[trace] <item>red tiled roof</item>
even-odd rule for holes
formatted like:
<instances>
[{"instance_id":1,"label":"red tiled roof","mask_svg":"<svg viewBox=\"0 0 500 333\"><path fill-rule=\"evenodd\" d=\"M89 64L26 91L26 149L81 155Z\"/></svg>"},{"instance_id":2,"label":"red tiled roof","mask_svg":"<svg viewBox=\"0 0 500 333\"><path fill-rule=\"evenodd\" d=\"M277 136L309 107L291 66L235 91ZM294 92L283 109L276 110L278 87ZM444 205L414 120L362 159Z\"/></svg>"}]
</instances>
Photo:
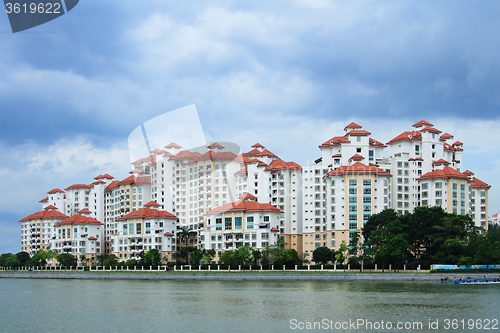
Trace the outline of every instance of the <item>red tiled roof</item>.
<instances>
[{"instance_id":1,"label":"red tiled roof","mask_svg":"<svg viewBox=\"0 0 500 333\"><path fill-rule=\"evenodd\" d=\"M171 143L168 145L163 148L180 148L178 149L182 148L181 146L177 144L172 142L173 143Z\"/></svg>"},{"instance_id":2,"label":"red tiled roof","mask_svg":"<svg viewBox=\"0 0 500 333\"><path fill-rule=\"evenodd\" d=\"M88 240L97 240L97 238L95 237L89 237Z\"/></svg>"},{"instance_id":3,"label":"red tiled roof","mask_svg":"<svg viewBox=\"0 0 500 333\"><path fill-rule=\"evenodd\" d=\"M277 157L277 156L268 150L266 149L263 150L263 151L256 155L257 156L262 156Z\"/></svg>"},{"instance_id":4,"label":"red tiled roof","mask_svg":"<svg viewBox=\"0 0 500 333\"><path fill-rule=\"evenodd\" d=\"M60 189L54 189L50 191L49 190L48 194L61 193L66 193Z\"/></svg>"},{"instance_id":5,"label":"red tiled roof","mask_svg":"<svg viewBox=\"0 0 500 333\"><path fill-rule=\"evenodd\" d=\"M132 163L133 165L140 164L141 164L145 162L156 163L156 154L153 154L147 157L143 158L142 158Z\"/></svg>"},{"instance_id":6,"label":"red tiled roof","mask_svg":"<svg viewBox=\"0 0 500 333\"><path fill-rule=\"evenodd\" d=\"M374 139L370 138L369 139L369 144L373 146L386 147L388 146L382 143Z\"/></svg>"},{"instance_id":7,"label":"red tiled roof","mask_svg":"<svg viewBox=\"0 0 500 333\"><path fill-rule=\"evenodd\" d=\"M342 143L350 143L350 140L346 137L348 136L343 136L341 137L334 137L331 139L325 142L321 145L318 147L325 147L336 146Z\"/></svg>"},{"instance_id":8,"label":"red tiled roof","mask_svg":"<svg viewBox=\"0 0 500 333\"><path fill-rule=\"evenodd\" d=\"M257 143L251 146L253 148L266 148L259 143Z\"/></svg>"},{"instance_id":9,"label":"red tiled roof","mask_svg":"<svg viewBox=\"0 0 500 333\"><path fill-rule=\"evenodd\" d=\"M352 160L363 160L364 158L364 157L358 154L356 154L352 156L349 160L349 161Z\"/></svg>"},{"instance_id":10,"label":"red tiled roof","mask_svg":"<svg viewBox=\"0 0 500 333\"><path fill-rule=\"evenodd\" d=\"M97 180L99 181L95 181L94 183L91 183L95 185L96 184L105 184L105 182L101 180Z\"/></svg>"},{"instance_id":11,"label":"red tiled roof","mask_svg":"<svg viewBox=\"0 0 500 333\"><path fill-rule=\"evenodd\" d=\"M38 202L44 203L42 202L48 202L48 197L47 197L43 199Z\"/></svg>"},{"instance_id":12,"label":"red tiled roof","mask_svg":"<svg viewBox=\"0 0 500 333\"><path fill-rule=\"evenodd\" d=\"M133 185L146 184L150 184L151 182L151 178L148 176L140 177L136 177L132 175L119 182L117 185L123 185L128 184Z\"/></svg>"},{"instance_id":13,"label":"red tiled roof","mask_svg":"<svg viewBox=\"0 0 500 333\"><path fill-rule=\"evenodd\" d=\"M176 160L191 160L201 156L201 154L197 152L191 152L188 150L182 150L184 151L180 151L174 158Z\"/></svg>"},{"instance_id":14,"label":"red tiled roof","mask_svg":"<svg viewBox=\"0 0 500 333\"><path fill-rule=\"evenodd\" d=\"M246 175L248 174L248 170L247 169L249 168L246 168L242 169L235 173L235 175L247 176Z\"/></svg>"},{"instance_id":15,"label":"red tiled roof","mask_svg":"<svg viewBox=\"0 0 500 333\"><path fill-rule=\"evenodd\" d=\"M102 179L114 179L114 177L113 177L108 174L103 174L105 175L100 175L94 178L95 179L97 180Z\"/></svg>"},{"instance_id":16,"label":"red tiled roof","mask_svg":"<svg viewBox=\"0 0 500 333\"><path fill-rule=\"evenodd\" d=\"M243 156L256 156L261 153L260 152L258 149L254 149L248 152L243 154Z\"/></svg>"},{"instance_id":17,"label":"red tiled roof","mask_svg":"<svg viewBox=\"0 0 500 333\"><path fill-rule=\"evenodd\" d=\"M227 212L276 212L281 213L281 211L276 207L268 203L259 203L255 201L244 200L240 200L233 203L229 203L215 208L206 213L205 215L214 215L221 214Z\"/></svg>"},{"instance_id":18,"label":"red tiled roof","mask_svg":"<svg viewBox=\"0 0 500 333\"><path fill-rule=\"evenodd\" d=\"M77 212L79 214L90 214L93 213L86 208L84 208Z\"/></svg>"},{"instance_id":19,"label":"red tiled roof","mask_svg":"<svg viewBox=\"0 0 500 333\"><path fill-rule=\"evenodd\" d=\"M410 131L412 132L406 131L389 141L387 144L391 144L396 142L403 141L421 140L421 133L417 131Z\"/></svg>"},{"instance_id":20,"label":"red tiled roof","mask_svg":"<svg viewBox=\"0 0 500 333\"><path fill-rule=\"evenodd\" d=\"M65 189L67 192L67 190L80 189L88 189L93 187L92 185L80 184L76 184L72 185Z\"/></svg>"},{"instance_id":21,"label":"red tiled roof","mask_svg":"<svg viewBox=\"0 0 500 333\"><path fill-rule=\"evenodd\" d=\"M419 130L420 132L427 131L432 132L437 134L442 133L442 132L434 128L430 127L426 127L424 128Z\"/></svg>"},{"instance_id":22,"label":"red tiled roof","mask_svg":"<svg viewBox=\"0 0 500 333\"><path fill-rule=\"evenodd\" d=\"M256 199L258 198L253 195L247 192L247 193L244 194L237 198L241 200L250 199Z\"/></svg>"},{"instance_id":23,"label":"red tiled roof","mask_svg":"<svg viewBox=\"0 0 500 333\"><path fill-rule=\"evenodd\" d=\"M474 177L472 178L472 182L471 184L473 188L487 188L487 189L491 188L491 186L484 182Z\"/></svg>"},{"instance_id":24,"label":"red tiled roof","mask_svg":"<svg viewBox=\"0 0 500 333\"><path fill-rule=\"evenodd\" d=\"M344 129L344 131L350 128L357 129L359 129L363 127L353 122L351 122L351 123L347 125Z\"/></svg>"},{"instance_id":25,"label":"red tiled roof","mask_svg":"<svg viewBox=\"0 0 500 333\"><path fill-rule=\"evenodd\" d=\"M445 164L449 165L451 163L443 159L439 159L439 160L432 162L432 165L436 165Z\"/></svg>"},{"instance_id":26,"label":"red tiled roof","mask_svg":"<svg viewBox=\"0 0 500 333\"><path fill-rule=\"evenodd\" d=\"M151 151L151 153L158 154L167 153L167 151L165 150L155 149Z\"/></svg>"},{"instance_id":27,"label":"red tiled roof","mask_svg":"<svg viewBox=\"0 0 500 333\"><path fill-rule=\"evenodd\" d=\"M129 174L136 173L145 173L145 172L137 168L136 168L128 173L131 173Z\"/></svg>"},{"instance_id":28,"label":"red tiled roof","mask_svg":"<svg viewBox=\"0 0 500 333\"><path fill-rule=\"evenodd\" d=\"M169 219L179 219L175 216L167 211L144 207L140 209L129 213L117 220L119 221L123 221L129 219L160 219L164 218Z\"/></svg>"},{"instance_id":29,"label":"red tiled roof","mask_svg":"<svg viewBox=\"0 0 500 333\"><path fill-rule=\"evenodd\" d=\"M273 160L265 169L265 171L270 171L272 172L284 170L302 170L301 166L294 162L284 162L283 160L277 159L279 160Z\"/></svg>"},{"instance_id":30,"label":"red tiled roof","mask_svg":"<svg viewBox=\"0 0 500 333\"><path fill-rule=\"evenodd\" d=\"M115 188L118 187L118 186L120 182L118 181L114 181L112 182L106 187L105 192L108 191L110 191Z\"/></svg>"},{"instance_id":31,"label":"red tiled roof","mask_svg":"<svg viewBox=\"0 0 500 333\"><path fill-rule=\"evenodd\" d=\"M233 160L241 164L246 164L244 165L251 163L258 163L262 162L260 160L255 158L253 159L247 157L246 154L240 154Z\"/></svg>"},{"instance_id":32,"label":"red tiled roof","mask_svg":"<svg viewBox=\"0 0 500 333\"><path fill-rule=\"evenodd\" d=\"M53 205L50 205L46 207L45 206L44 210L57 210L58 208Z\"/></svg>"},{"instance_id":33,"label":"red tiled roof","mask_svg":"<svg viewBox=\"0 0 500 333\"><path fill-rule=\"evenodd\" d=\"M336 155L332 155L332 158L339 158L343 155L339 154L334 154Z\"/></svg>"},{"instance_id":34,"label":"red tiled roof","mask_svg":"<svg viewBox=\"0 0 500 333\"><path fill-rule=\"evenodd\" d=\"M358 136L367 135L371 135L371 133L365 130L352 130L348 132L347 135L353 135Z\"/></svg>"},{"instance_id":35,"label":"red tiled roof","mask_svg":"<svg viewBox=\"0 0 500 333\"><path fill-rule=\"evenodd\" d=\"M351 166L342 166L338 168L327 173L324 177L333 176L339 176L347 174L375 174L385 176L393 176L384 170L372 165L368 166L360 162L356 162Z\"/></svg>"},{"instance_id":36,"label":"red tiled roof","mask_svg":"<svg viewBox=\"0 0 500 333\"><path fill-rule=\"evenodd\" d=\"M462 173L468 176L471 176L475 174L469 170L467 170Z\"/></svg>"},{"instance_id":37,"label":"red tiled roof","mask_svg":"<svg viewBox=\"0 0 500 333\"><path fill-rule=\"evenodd\" d=\"M174 236L174 234L169 232L167 232L163 235L166 236Z\"/></svg>"},{"instance_id":38,"label":"red tiled roof","mask_svg":"<svg viewBox=\"0 0 500 333\"><path fill-rule=\"evenodd\" d=\"M463 145L463 143L459 141L455 141L457 142L453 143L453 146L459 146Z\"/></svg>"},{"instance_id":39,"label":"red tiled roof","mask_svg":"<svg viewBox=\"0 0 500 333\"><path fill-rule=\"evenodd\" d=\"M104 224L92 217L83 216L78 214L66 218L55 225L54 226L54 227L58 227L58 226L70 224L73 225L104 225Z\"/></svg>"},{"instance_id":40,"label":"red tiled roof","mask_svg":"<svg viewBox=\"0 0 500 333\"><path fill-rule=\"evenodd\" d=\"M453 139L453 135L446 133L444 133L444 134L440 136L440 140L444 141L445 140L449 139Z\"/></svg>"},{"instance_id":41,"label":"red tiled roof","mask_svg":"<svg viewBox=\"0 0 500 333\"><path fill-rule=\"evenodd\" d=\"M424 120L422 120L412 125L412 127L424 126L428 127L428 126L432 127L434 125Z\"/></svg>"},{"instance_id":42,"label":"red tiled roof","mask_svg":"<svg viewBox=\"0 0 500 333\"><path fill-rule=\"evenodd\" d=\"M211 149L217 148L221 149L225 148L221 145L215 142L210 145L206 147L208 148Z\"/></svg>"},{"instance_id":43,"label":"red tiled roof","mask_svg":"<svg viewBox=\"0 0 500 333\"><path fill-rule=\"evenodd\" d=\"M468 176L448 166L447 166L442 169L443 170L440 169L429 172L425 174L419 178L416 179L419 180L430 179L437 178L442 178L446 179L453 178L464 179L468 179Z\"/></svg>"},{"instance_id":44,"label":"red tiled roof","mask_svg":"<svg viewBox=\"0 0 500 333\"><path fill-rule=\"evenodd\" d=\"M19 222L24 222L32 220L36 220L41 219L41 220L52 219L58 219L62 220L68 217L56 210L45 210L30 215L20 220Z\"/></svg>"},{"instance_id":45,"label":"red tiled roof","mask_svg":"<svg viewBox=\"0 0 500 333\"><path fill-rule=\"evenodd\" d=\"M215 152L211 150L198 157L196 160L203 160L207 159L216 160L233 160L238 156L232 152Z\"/></svg>"},{"instance_id":46,"label":"red tiled roof","mask_svg":"<svg viewBox=\"0 0 500 333\"><path fill-rule=\"evenodd\" d=\"M143 206L146 207L160 207L161 205L154 201L151 201L147 203Z\"/></svg>"},{"instance_id":47,"label":"red tiled roof","mask_svg":"<svg viewBox=\"0 0 500 333\"><path fill-rule=\"evenodd\" d=\"M279 232L279 229L275 228L271 228L271 232Z\"/></svg>"}]
</instances>

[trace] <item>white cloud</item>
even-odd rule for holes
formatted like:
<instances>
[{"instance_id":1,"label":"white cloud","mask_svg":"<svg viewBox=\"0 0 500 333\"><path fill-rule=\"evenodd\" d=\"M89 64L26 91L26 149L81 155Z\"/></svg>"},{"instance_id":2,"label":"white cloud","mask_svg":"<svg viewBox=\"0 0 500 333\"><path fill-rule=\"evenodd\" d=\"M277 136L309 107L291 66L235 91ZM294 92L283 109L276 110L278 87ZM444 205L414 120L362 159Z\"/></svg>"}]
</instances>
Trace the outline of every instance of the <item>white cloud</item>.
<instances>
[{"instance_id":1,"label":"white cloud","mask_svg":"<svg viewBox=\"0 0 500 333\"><path fill-rule=\"evenodd\" d=\"M47 192L54 188L59 188L63 189L73 184L89 184L93 182L95 177L100 174L108 173L115 177L124 177L130 169L128 152L125 140L108 148L99 148L91 141L83 137L63 138L48 146L43 146L31 141L14 146L0 145L0 155L4 156L0 170L3 190L0 199L0 210L13 214L30 214L34 212L26 209L38 209L39 205L38 201L44 198Z\"/></svg>"}]
</instances>

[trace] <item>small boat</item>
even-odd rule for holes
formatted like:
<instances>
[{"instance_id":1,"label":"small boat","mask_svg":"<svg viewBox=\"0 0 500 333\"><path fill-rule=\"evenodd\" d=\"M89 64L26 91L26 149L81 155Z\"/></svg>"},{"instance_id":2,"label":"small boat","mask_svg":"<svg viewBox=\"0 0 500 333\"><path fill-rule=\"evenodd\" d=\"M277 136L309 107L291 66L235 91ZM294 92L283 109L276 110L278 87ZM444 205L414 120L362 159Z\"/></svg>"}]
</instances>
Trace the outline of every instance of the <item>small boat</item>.
<instances>
[{"instance_id":1,"label":"small boat","mask_svg":"<svg viewBox=\"0 0 500 333\"><path fill-rule=\"evenodd\" d=\"M500 280L498 279L456 279L458 280L453 280L453 284L500 284Z\"/></svg>"}]
</instances>

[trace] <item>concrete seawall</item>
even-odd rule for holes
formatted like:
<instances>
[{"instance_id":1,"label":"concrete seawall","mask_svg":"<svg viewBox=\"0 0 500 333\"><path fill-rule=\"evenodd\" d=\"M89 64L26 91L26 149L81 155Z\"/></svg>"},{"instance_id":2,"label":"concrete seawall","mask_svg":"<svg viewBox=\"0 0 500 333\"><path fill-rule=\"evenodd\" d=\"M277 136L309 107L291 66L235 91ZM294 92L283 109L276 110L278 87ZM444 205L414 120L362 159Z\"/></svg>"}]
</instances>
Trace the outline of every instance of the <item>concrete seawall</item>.
<instances>
[{"instance_id":1,"label":"concrete seawall","mask_svg":"<svg viewBox=\"0 0 500 333\"><path fill-rule=\"evenodd\" d=\"M240 272L222 273L190 272L176 273L178 272L40 272L18 271L5 271L0 273L0 278L37 279L94 279L117 280L211 280L252 281L352 281L416 281L439 282L447 276L450 280L456 277L460 277L465 275L450 272L450 274L426 273L310 273L300 272L278 273L253 273L249 272L245 273ZM476 278L481 278L486 274L466 274L467 277ZM500 276L497 273L495 277Z\"/></svg>"}]
</instances>

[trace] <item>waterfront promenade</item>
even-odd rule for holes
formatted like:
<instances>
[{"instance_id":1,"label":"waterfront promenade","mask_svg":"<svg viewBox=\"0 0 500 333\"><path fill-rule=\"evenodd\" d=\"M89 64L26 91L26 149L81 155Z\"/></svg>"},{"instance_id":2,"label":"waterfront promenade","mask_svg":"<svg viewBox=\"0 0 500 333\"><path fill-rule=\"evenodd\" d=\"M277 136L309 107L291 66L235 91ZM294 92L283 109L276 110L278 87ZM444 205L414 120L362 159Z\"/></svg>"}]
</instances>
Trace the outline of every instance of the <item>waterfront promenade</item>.
<instances>
[{"instance_id":1,"label":"waterfront promenade","mask_svg":"<svg viewBox=\"0 0 500 333\"><path fill-rule=\"evenodd\" d=\"M447 277L450 282L453 278L463 276L463 273L433 273L421 272L417 273L401 272L397 273L343 272L313 272L301 271L285 272L260 271L246 272L236 271L226 272L188 271L177 272L169 271L90 271L0 271L0 278L41 279L83 279L122 280L192 280L263 281L381 281L417 281L440 282ZM468 273L467 277L476 278L481 278L486 274L472 274Z\"/></svg>"}]
</instances>

